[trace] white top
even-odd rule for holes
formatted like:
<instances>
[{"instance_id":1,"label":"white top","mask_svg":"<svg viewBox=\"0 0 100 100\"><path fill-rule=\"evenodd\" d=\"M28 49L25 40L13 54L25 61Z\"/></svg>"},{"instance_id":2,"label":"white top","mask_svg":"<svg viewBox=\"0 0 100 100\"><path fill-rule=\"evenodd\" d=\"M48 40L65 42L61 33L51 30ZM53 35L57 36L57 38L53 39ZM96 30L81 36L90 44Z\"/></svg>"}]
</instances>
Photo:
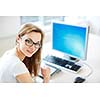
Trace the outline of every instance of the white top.
<instances>
[{"instance_id":1,"label":"white top","mask_svg":"<svg viewBox=\"0 0 100 100\"><path fill-rule=\"evenodd\" d=\"M16 48L13 49L8 51L0 58L0 82L7 83L15 83L19 82L16 80L16 76L24 73L29 73L29 72L25 65L15 54L15 52Z\"/></svg>"}]
</instances>

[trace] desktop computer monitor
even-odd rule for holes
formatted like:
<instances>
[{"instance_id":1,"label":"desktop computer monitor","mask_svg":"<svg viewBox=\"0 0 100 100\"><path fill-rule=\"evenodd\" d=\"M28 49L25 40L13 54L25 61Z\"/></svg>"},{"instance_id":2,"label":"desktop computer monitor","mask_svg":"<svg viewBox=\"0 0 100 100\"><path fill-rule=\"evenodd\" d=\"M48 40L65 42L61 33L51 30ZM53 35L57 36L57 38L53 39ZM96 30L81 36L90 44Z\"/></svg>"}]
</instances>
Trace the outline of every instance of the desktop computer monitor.
<instances>
[{"instance_id":1,"label":"desktop computer monitor","mask_svg":"<svg viewBox=\"0 0 100 100\"><path fill-rule=\"evenodd\" d=\"M88 40L87 42L88 38L88 27L86 26L82 26L72 25L60 22L53 22L52 25L53 25L52 30L52 46L53 50L55 50L59 51L63 53L71 58L81 60L86 60L87 56L87 48Z\"/></svg>"}]
</instances>

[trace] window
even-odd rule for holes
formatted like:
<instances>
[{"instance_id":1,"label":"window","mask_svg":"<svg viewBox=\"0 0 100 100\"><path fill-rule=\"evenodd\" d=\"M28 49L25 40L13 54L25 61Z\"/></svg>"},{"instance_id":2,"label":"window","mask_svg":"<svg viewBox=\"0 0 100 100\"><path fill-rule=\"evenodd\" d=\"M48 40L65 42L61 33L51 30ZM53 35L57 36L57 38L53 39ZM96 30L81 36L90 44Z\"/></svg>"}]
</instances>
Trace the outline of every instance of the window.
<instances>
[{"instance_id":1,"label":"window","mask_svg":"<svg viewBox=\"0 0 100 100\"><path fill-rule=\"evenodd\" d=\"M27 22L40 22L44 25L49 25L50 24L52 20L57 20L64 21L64 16L21 16L21 24L23 24Z\"/></svg>"},{"instance_id":2,"label":"window","mask_svg":"<svg viewBox=\"0 0 100 100\"><path fill-rule=\"evenodd\" d=\"M21 24L23 24L27 22L35 22L39 21L39 16L21 16Z\"/></svg>"},{"instance_id":3,"label":"window","mask_svg":"<svg viewBox=\"0 0 100 100\"><path fill-rule=\"evenodd\" d=\"M53 20L64 21L64 16L22 16L20 17L21 21L21 25L22 24L29 22L32 22L36 24L39 24L39 27L41 25L43 30L46 32L48 32L52 29L50 27L51 23Z\"/></svg>"}]
</instances>

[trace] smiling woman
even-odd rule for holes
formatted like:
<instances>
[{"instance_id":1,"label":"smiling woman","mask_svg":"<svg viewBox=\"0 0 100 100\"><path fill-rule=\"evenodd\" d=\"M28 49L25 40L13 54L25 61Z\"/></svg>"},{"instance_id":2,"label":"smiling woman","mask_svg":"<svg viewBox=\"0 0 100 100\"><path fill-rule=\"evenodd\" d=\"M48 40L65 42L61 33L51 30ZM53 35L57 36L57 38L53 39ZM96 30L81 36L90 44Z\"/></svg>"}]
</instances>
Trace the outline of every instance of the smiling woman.
<instances>
[{"instance_id":1,"label":"smiling woman","mask_svg":"<svg viewBox=\"0 0 100 100\"><path fill-rule=\"evenodd\" d=\"M19 31L17 36L16 39L16 45L13 49L8 51L1 57L0 64L0 82L23 82L28 83L26 82L30 83L33 82L32 77L32 75L37 76L40 68L41 56L41 51L43 43L43 36L44 38L42 30L36 26L35 26L32 24L24 24ZM48 68L44 68L46 69L41 68L42 74L43 72L44 82L48 82L49 81L50 73L50 69Z\"/></svg>"}]
</instances>

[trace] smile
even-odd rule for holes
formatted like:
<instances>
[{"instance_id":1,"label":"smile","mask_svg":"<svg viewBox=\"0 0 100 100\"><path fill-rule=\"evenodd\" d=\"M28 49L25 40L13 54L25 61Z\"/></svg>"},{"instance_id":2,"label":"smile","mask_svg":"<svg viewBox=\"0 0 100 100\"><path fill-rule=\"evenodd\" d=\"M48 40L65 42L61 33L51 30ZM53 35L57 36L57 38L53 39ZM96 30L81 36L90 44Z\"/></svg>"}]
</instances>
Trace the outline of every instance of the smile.
<instances>
[{"instance_id":1,"label":"smile","mask_svg":"<svg viewBox=\"0 0 100 100\"><path fill-rule=\"evenodd\" d=\"M34 51L31 51L27 50L27 53L28 51L31 55Z\"/></svg>"}]
</instances>

